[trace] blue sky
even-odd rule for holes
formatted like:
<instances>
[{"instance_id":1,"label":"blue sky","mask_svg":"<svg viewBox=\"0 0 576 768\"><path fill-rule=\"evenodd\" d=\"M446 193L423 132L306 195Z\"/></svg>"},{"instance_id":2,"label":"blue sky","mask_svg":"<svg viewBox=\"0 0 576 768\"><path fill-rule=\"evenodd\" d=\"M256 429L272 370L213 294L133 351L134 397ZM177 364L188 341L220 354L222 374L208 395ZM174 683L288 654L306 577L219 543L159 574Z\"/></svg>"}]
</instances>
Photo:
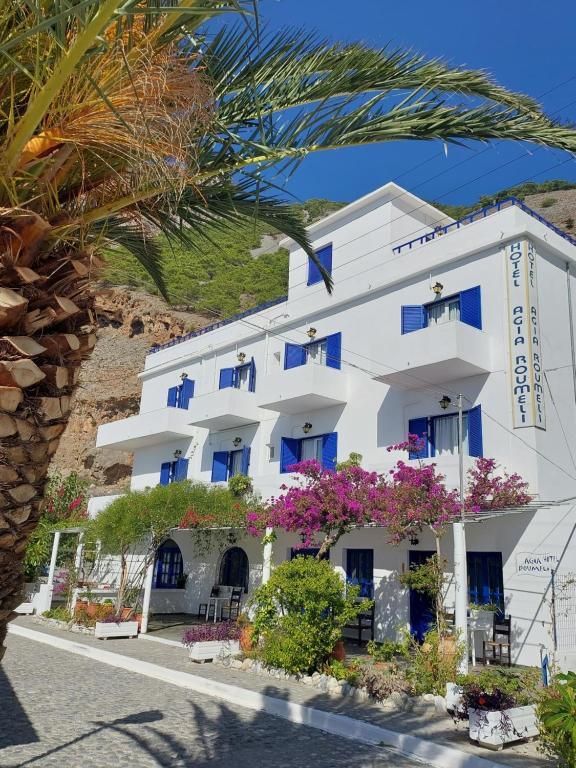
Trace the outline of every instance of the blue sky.
<instances>
[{"instance_id":1,"label":"blue sky","mask_svg":"<svg viewBox=\"0 0 576 768\"><path fill-rule=\"evenodd\" d=\"M557 0L546 5L534 0L484 0L480 3L445 0L415 0L395 3L381 0L260 0L260 14L270 30L287 26L305 26L337 41L360 40L371 45L413 48L432 57L441 57L454 64L486 69L504 86L540 98L548 113L564 120L576 122L576 47L573 39L576 26L576 4L571 0ZM474 144L470 150L449 146L447 158L442 144L435 142L399 142L386 145L329 152L308 158L286 182L286 190L300 199L319 197L341 200L353 200L392 179L424 198L450 203L472 203L480 196L528 180L541 181L553 178L576 180L576 160L565 153L524 144L498 142L482 153L486 145Z\"/></svg>"}]
</instances>

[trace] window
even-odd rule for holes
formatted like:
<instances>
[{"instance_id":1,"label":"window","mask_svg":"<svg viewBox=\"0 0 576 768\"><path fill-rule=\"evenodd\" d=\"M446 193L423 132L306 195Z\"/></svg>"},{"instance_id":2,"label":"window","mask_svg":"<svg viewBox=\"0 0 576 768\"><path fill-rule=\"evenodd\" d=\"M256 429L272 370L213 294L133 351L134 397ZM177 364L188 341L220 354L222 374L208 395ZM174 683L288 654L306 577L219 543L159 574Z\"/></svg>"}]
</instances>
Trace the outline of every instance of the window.
<instances>
[{"instance_id":1,"label":"window","mask_svg":"<svg viewBox=\"0 0 576 768\"><path fill-rule=\"evenodd\" d=\"M460 298L459 295L455 297L430 304L425 306L427 326L438 325L453 321L460 320Z\"/></svg>"},{"instance_id":2,"label":"window","mask_svg":"<svg viewBox=\"0 0 576 768\"><path fill-rule=\"evenodd\" d=\"M405 305L401 307L401 333L406 334L430 326L442 324L458 320L481 330L482 326L481 299L481 289L479 285L470 289L464 290L450 297L424 305Z\"/></svg>"},{"instance_id":3,"label":"window","mask_svg":"<svg viewBox=\"0 0 576 768\"><path fill-rule=\"evenodd\" d=\"M323 453L323 437L316 437L312 438L306 438L301 440L300 451L301 456L300 460L303 461L312 459L316 459L321 462Z\"/></svg>"},{"instance_id":4,"label":"window","mask_svg":"<svg viewBox=\"0 0 576 768\"><path fill-rule=\"evenodd\" d=\"M184 458L179 458L179 459L161 464L160 477L160 485L167 485L173 482L177 482L187 479L189 459Z\"/></svg>"},{"instance_id":5,"label":"window","mask_svg":"<svg viewBox=\"0 0 576 768\"><path fill-rule=\"evenodd\" d=\"M244 454L243 450L236 450L230 452L229 470L228 476L232 477L239 474L243 474L242 469L243 456Z\"/></svg>"},{"instance_id":6,"label":"window","mask_svg":"<svg viewBox=\"0 0 576 768\"><path fill-rule=\"evenodd\" d=\"M160 546L157 551L154 570L154 586L158 589L168 589L183 588L184 584L183 561L181 552L177 544L173 540L169 540Z\"/></svg>"},{"instance_id":7,"label":"window","mask_svg":"<svg viewBox=\"0 0 576 768\"><path fill-rule=\"evenodd\" d=\"M360 597L372 598L374 592L373 569L373 549L346 549L346 577L347 583L360 586Z\"/></svg>"},{"instance_id":8,"label":"window","mask_svg":"<svg viewBox=\"0 0 576 768\"><path fill-rule=\"evenodd\" d=\"M302 345L286 343L285 347L284 368L289 369L304 365L308 363L324 365L328 367L339 369L341 368L341 332L330 335L322 339L316 340L308 344Z\"/></svg>"},{"instance_id":9,"label":"window","mask_svg":"<svg viewBox=\"0 0 576 768\"><path fill-rule=\"evenodd\" d=\"M195 382L185 377L180 385L169 388L167 398L167 407L175 407L183 409L188 409L190 400L194 397L194 388Z\"/></svg>"},{"instance_id":10,"label":"window","mask_svg":"<svg viewBox=\"0 0 576 768\"><path fill-rule=\"evenodd\" d=\"M488 605L497 606L504 613L504 598L502 556L501 552L467 552L467 561L469 602L478 605Z\"/></svg>"},{"instance_id":11,"label":"window","mask_svg":"<svg viewBox=\"0 0 576 768\"><path fill-rule=\"evenodd\" d=\"M248 475L250 459L250 447L246 446L239 450L227 451L214 451L213 458L211 480L213 482L225 482L231 477L238 474Z\"/></svg>"},{"instance_id":12,"label":"window","mask_svg":"<svg viewBox=\"0 0 576 768\"><path fill-rule=\"evenodd\" d=\"M433 457L450 454L457 455L458 451L458 413L411 419L408 425L408 433L417 435L422 441L422 445L419 451L410 453L410 459ZM483 456L482 420L481 415L481 406L479 405L463 413L463 451L465 455L476 457Z\"/></svg>"},{"instance_id":13,"label":"window","mask_svg":"<svg viewBox=\"0 0 576 768\"><path fill-rule=\"evenodd\" d=\"M317 259L330 276L332 272L332 245L330 244L320 249L315 252ZM307 285L310 286L322 282L323 278L320 270L315 262L309 257L308 260L308 276Z\"/></svg>"},{"instance_id":14,"label":"window","mask_svg":"<svg viewBox=\"0 0 576 768\"><path fill-rule=\"evenodd\" d=\"M440 456L448 454L455 455L458 453L458 414L449 414L451 415L433 417L431 420L431 433L435 456ZM463 451L464 455L469 455L468 438L468 418L467 413L463 413Z\"/></svg>"},{"instance_id":15,"label":"window","mask_svg":"<svg viewBox=\"0 0 576 768\"><path fill-rule=\"evenodd\" d=\"M334 470L336 466L337 452L337 432L307 438L282 438L280 456L280 471L284 473L290 471L289 467L303 460L316 459L320 462L323 468Z\"/></svg>"},{"instance_id":16,"label":"window","mask_svg":"<svg viewBox=\"0 0 576 768\"><path fill-rule=\"evenodd\" d=\"M247 593L248 589L249 564L247 555L243 549L239 547L232 547L224 553L220 564L219 577L219 586L240 587Z\"/></svg>"},{"instance_id":17,"label":"window","mask_svg":"<svg viewBox=\"0 0 576 768\"><path fill-rule=\"evenodd\" d=\"M327 355L327 342L326 339L318 342L313 342L305 346L306 356L306 362L317 364L326 365Z\"/></svg>"},{"instance_id":18,"label":"window","mask_svg":"<svg viewBox=\"0 0 576 768\"><path fill-rule=\"evenodd\" d=\"M219 379L219 389L230 388L234 388L246 391L254 392L256 383L256 368L254 359L253 357L249 363L229 368L224 368L220 370Z\"/></svg>"}]
</instances>

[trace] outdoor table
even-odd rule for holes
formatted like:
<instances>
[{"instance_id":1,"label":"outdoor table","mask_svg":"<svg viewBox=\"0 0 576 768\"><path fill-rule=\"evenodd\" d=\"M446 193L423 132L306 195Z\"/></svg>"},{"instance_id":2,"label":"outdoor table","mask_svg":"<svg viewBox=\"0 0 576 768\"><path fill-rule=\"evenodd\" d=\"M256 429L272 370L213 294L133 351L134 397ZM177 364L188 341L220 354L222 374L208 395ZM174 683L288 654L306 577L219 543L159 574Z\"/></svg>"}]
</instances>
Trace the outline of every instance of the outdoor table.
<instances>
[{"instance_id":1,"label":"outdoor table","mask_svg":"<svg viewBox=\"0 0 576 768\"><path fill-rule=\"evenodd\" d=\"M213 620L215 624L219 613L222 614L222 606L224 603L229 601L230 597L226 596L222 597L219 597L210 597L206 608L205 621L208 621L210 604L214 603L214 616Z\"/></svg>"}]
</instances>

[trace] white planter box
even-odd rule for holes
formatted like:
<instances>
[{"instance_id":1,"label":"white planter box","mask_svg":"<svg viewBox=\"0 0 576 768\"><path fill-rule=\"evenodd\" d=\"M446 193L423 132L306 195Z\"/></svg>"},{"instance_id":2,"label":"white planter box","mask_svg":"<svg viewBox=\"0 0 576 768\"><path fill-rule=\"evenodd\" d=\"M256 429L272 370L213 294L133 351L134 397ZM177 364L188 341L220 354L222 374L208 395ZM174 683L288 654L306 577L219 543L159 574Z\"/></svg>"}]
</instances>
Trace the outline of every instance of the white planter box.
<instances>
[{"instance_id":1,"label":"white planter box","mask_svg":"<svg viewBox=\"0 0 576 768\"><path fill-rule=\"evenodd\" d=\"M211 661L216 658L223 658L238 654L240 651L239 640L228 640L222 641L218 640L216 641L206 641L193 643L190 647L190 659L193 661Z\"/></svg>"},{"instance_id":2,"label":"white planter box","mask_svg":"<svg viewBox=\"0 0 576 768\"><path fill-rule=\"evenodd\" d=\"M469 708L469 735L471 740L477 741L479 745L494 749L502 749L504 744L536 736L539 734L535 709L535 705L529 705L501 711L486 711Z\"/></svg>"},{"instance_id":3,"label":"white planter box","mask_svg":"<svg viewBox=\"0 0 576 768\"><path fill-rule=\"evenodd\" d=\"M95 637L102 639L124 637L137 637L138 631L138 621L126 621L117 623L96 622L95 627Z\"/></svg>"}]
</instances>

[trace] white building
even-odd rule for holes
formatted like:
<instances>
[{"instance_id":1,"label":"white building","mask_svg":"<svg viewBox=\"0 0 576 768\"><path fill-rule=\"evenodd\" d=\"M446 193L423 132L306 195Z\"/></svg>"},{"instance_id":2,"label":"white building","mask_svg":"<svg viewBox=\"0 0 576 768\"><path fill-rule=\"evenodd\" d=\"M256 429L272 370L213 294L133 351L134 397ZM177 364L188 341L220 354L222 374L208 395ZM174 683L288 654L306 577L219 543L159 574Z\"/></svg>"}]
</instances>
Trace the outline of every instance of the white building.
<instances>
[{"instance_id":1,"label":"white building","mask_svg":"<svg viewBox=\"0 0 576 768\"><path fill-rule=\"evenodd\" d=\"M209 482L225 481L233 472L248 472L263 497L271 497L290 476L284 469L298 459L317 456L328 466L354 452L362 454L364 468L385 471L404 455L387 452L386 446L403 440L409 431L428 434L428 444L422 459L435 461L451 486L458 486L456 410L438 405L443 394L464 397L466 468L480 455L495 458L506 471L521 473L539 501L556 502L576 496L576 388L572 305L576 305L576 242L516 201L507 201L457 223L392 182L309 227L311 241L335 283L329 295L316 268L292 240L282 242L290 251L289 296L151 350L142 372L141 414L100 427L97 446L134 450L133 489L184 477ZM513 661L538 664L541 647L551 645L550 570L574 571L576 506L568 501L520 514L507 514L467 526L470 601L498 603L512 618ZM390 547L383 530L365 529L346 536L331 553L331 562L349 576L374 580L377 637L394 634L398 626L422 627L424 606L399 587L396 575L433 546L426 533L415 543ZM174 535L190 577L185 589L155 589L152 609L196 612L213 585L248 571L248 590L261 580L262 545L246 535L221 562L198 563L187 531ZM274 546L274 562L287 558L296 541L283 534ZM109 500L103 496L90 502L93 514ZM452 540L449 532L443 546L450 561Z\"/></svg>"}]
</instances>

